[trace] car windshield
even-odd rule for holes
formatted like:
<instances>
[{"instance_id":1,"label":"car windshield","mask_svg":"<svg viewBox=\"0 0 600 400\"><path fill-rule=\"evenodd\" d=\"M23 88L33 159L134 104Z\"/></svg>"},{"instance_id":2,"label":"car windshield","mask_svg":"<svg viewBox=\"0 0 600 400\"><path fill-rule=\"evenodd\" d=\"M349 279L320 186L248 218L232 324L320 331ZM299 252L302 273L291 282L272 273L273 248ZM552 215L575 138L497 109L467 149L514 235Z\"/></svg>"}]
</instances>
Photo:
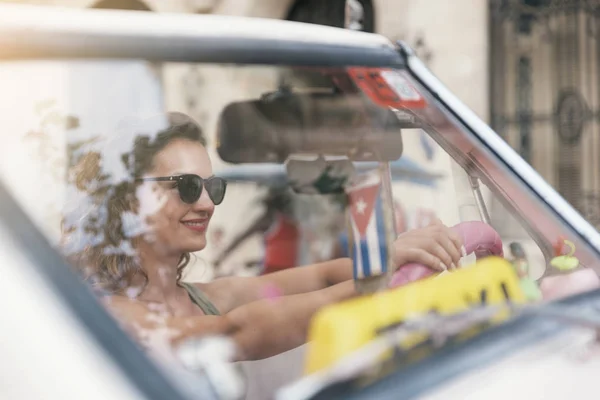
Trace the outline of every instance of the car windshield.
<instances>
[{"instance_id":1,"label":"car windshield","mask_svg":"<svg viewBox=\"0 0 600 400\"><path fill-rule=\"evenodd\" d=\"M384 198L383 211L393 209L393 223L384 226L397 235L428 226L437 219L449 227L472 221L484 222L497 232L502 244L491 252L514 262L520 278L527 280L532 298L541 299L543 280L581 266L592 267L598 262L593 254L529 193L523 183L450 114L430 98L414 78L400 70L380 69L173 63L151 63L144 60L32 60L0 63L2 136L0 178L43 233L135 339L148 347L186 332L182 324L175 333L165 328L166 320L225 315L253 304L297 295L320 279L321 263L344 257L374 257L387 243L369 244L369 254L357 251L352 241L356 234L348 224L355 212L378 212L377 201L345 195L344 183L353 175L391 177L390 198ZM285 346L251 355L242 364L252 391L266 393L300 376L305 360L305 344L291 352L268 359L286 350ZM284 270L311 268L314 276L290 290L274 277L254 286L257 277L280 276ZM457 267L473 264L478 250L476 242ZM284 326L273 325L272 335L279 339L291 334ZM259 324L264 317L249 307L243 316ZM165 296L165 292L185 288L186 298ZM397 105L398 92L406 101Z\"/></svg>"}]
</instances>

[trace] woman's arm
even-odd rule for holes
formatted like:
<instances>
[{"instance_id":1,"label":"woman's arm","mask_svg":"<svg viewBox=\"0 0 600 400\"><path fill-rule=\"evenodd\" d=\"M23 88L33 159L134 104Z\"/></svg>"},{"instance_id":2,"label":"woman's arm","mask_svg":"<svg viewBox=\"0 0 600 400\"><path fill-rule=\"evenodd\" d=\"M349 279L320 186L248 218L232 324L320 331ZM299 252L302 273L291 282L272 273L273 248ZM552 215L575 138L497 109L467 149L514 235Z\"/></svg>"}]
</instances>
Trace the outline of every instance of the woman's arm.
<instances>
[{"instance_id":1,"label":"woman's arm","mask_svg":"<svg viewBox=\"0 0 600 400\"><path fill-rule=\"evenodd\" d=\"M275 288L281 296L290 296L317 291L352 279L352 260L344 258L312 265L293 268L258 277L233 277L221 278L207 284L198 284L202 291L206 294L222 313L226 313L243 305L264 299L268 296L269 290Z\"/></svg>"},{"instance_id":2,"label":"woman's arm","mask_svg":"<svg viewBox=\"0 0 600 400\"><path fill-rule=\"evenodd\" d=\"M261 300L241 307L227 314L227 318L235 328L231 336L237 344L240 351L239 360L257 360L273 356L295 348L306 342L309 325L315 313L322 307L354 297L356 294L352 280L319 291L288 296L273 300Z\"/></svg>"},{"instance_id":3,"label":"woman's arm","mask_svg":"<svg viewBox=\"0 0 600 400\"><path fill-rule=\"evenodd\" d=\"M342 258L317 264L293 268L262 276L245 278L236 277L222 278L207 284L198 284L202 289L222 312L227 312L248 303L266 298L267 290L274 287L283 296L295 295L319 290L353 279L353 270L352 261L347 258ZM411 262L420 263L435 270L454 269L459 263L462 253L462 244L460 239L454 232L439 221L436 221L427 227L413 230L400 235L394 244L394 264L398 267Z\"/></svg>"}]
</instances>

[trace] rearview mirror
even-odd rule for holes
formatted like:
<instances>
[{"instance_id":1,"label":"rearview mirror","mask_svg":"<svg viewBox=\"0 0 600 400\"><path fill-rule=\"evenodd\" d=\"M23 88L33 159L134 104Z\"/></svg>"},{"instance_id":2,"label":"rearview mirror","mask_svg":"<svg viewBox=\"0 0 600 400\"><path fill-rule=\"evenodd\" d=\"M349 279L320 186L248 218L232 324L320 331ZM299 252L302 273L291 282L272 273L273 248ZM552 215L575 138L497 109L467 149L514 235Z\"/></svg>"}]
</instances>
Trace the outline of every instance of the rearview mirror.
<instances>
[{"instance_id":1,"label":"rearview mirror","mask_svg":"<svg viewBox=\"0 0 600 400\"><path fill-rule=\"evenodd\" d=\"M218 142L217 149L220 156L224 161L232 163L257 163L270 162L283 163L292 154L315 154L344 156L353 161L388 161L397 160L402 154L401 127L414 127L414 121L400 120L394 111L378 107L359 94L353 95L332 93L298 94L287 91L280 91L266 96L259 100L233 103L227 106L220 115L217 134Z\"/></svg>"}]
</instances>

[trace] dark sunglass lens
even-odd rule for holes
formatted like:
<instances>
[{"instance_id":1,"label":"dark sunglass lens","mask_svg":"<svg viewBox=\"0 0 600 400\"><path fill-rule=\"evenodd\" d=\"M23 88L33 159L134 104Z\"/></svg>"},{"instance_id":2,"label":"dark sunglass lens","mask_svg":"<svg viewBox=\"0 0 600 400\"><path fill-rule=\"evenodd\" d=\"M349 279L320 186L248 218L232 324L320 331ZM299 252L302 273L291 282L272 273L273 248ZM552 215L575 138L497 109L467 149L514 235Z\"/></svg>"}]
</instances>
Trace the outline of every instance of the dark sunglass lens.
<instances>
[{"instance_id":1,"label":"dark sunglass lens","mask_svg":"<svg viewBox=\"0 0 600 400\"><path fill-rule=\"evenodd\" d=\"M205 181L206 189L211 199L215 205L219 205L223 200L225 195L226 189L226 181L222 178L214 177L209 180Z\"/></svg>"},{"instance_id":2,"label":"dark sunglass lens","mask_svg":"<svg viewBox=\"0 0 600 400\"><path fill-rule=\"evenodd\" d=\"M184 175L179 178L178 187L179 194L182 201L188 204L192 204L196 202L200 198L202 191L202 179L195 175Z\"/></svg>"}]
</instances>

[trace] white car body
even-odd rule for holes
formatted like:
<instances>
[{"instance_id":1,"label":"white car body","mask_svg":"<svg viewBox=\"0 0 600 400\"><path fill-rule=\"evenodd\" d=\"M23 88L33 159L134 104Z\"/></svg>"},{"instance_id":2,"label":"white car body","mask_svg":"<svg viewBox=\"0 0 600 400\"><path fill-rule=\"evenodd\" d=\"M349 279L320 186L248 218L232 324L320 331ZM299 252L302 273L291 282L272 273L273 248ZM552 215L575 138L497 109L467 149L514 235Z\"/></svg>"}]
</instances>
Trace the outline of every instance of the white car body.
<instances>
[{"instance_id":1,"label":"white car body","mask_svg":"<svg viewBox=\"0 0 600 400\"><path fill-rule=\"evenodd\" d=\"M576 236L582 244L577 250L581 262L600 273L600 234L587 222L520 157L437 80L407 48L395 46L383 36L333 28L275 20L217 16L151 14L116 11L96 11L9 5L0 5L0 61L17 61L40 59L140 59L162 61L242 63L246 62L281 63L285 60L300 65L353 65L358 62L377 67L408 67L413 75L424 87L435 88L436 101L447 110L446 117L471 128L474 149L502 161L507 182L514 183L515 193L531 221L542 220L547 223L543 228L550 236L563 229ZM93 298L83 286L62 278L70 276L68 269L56 252L53 258L46 258L53 250L8 195L6 189L0 188L0 200L5 200L0 207L0 252L3 265L0 274L0 291L3 295L0 350L4 368L0 394L1 398L94 399L152 399L167 395L170 400L190 398L210 398L216 396L208 381L199 379L193 386L187 377L178 379L155 365L138 351L99 306L83 311ZM52 263L52 269L48 269L41 261ZM98 326L99 316L106 325Z\"/></svg>"}]
</instances>

